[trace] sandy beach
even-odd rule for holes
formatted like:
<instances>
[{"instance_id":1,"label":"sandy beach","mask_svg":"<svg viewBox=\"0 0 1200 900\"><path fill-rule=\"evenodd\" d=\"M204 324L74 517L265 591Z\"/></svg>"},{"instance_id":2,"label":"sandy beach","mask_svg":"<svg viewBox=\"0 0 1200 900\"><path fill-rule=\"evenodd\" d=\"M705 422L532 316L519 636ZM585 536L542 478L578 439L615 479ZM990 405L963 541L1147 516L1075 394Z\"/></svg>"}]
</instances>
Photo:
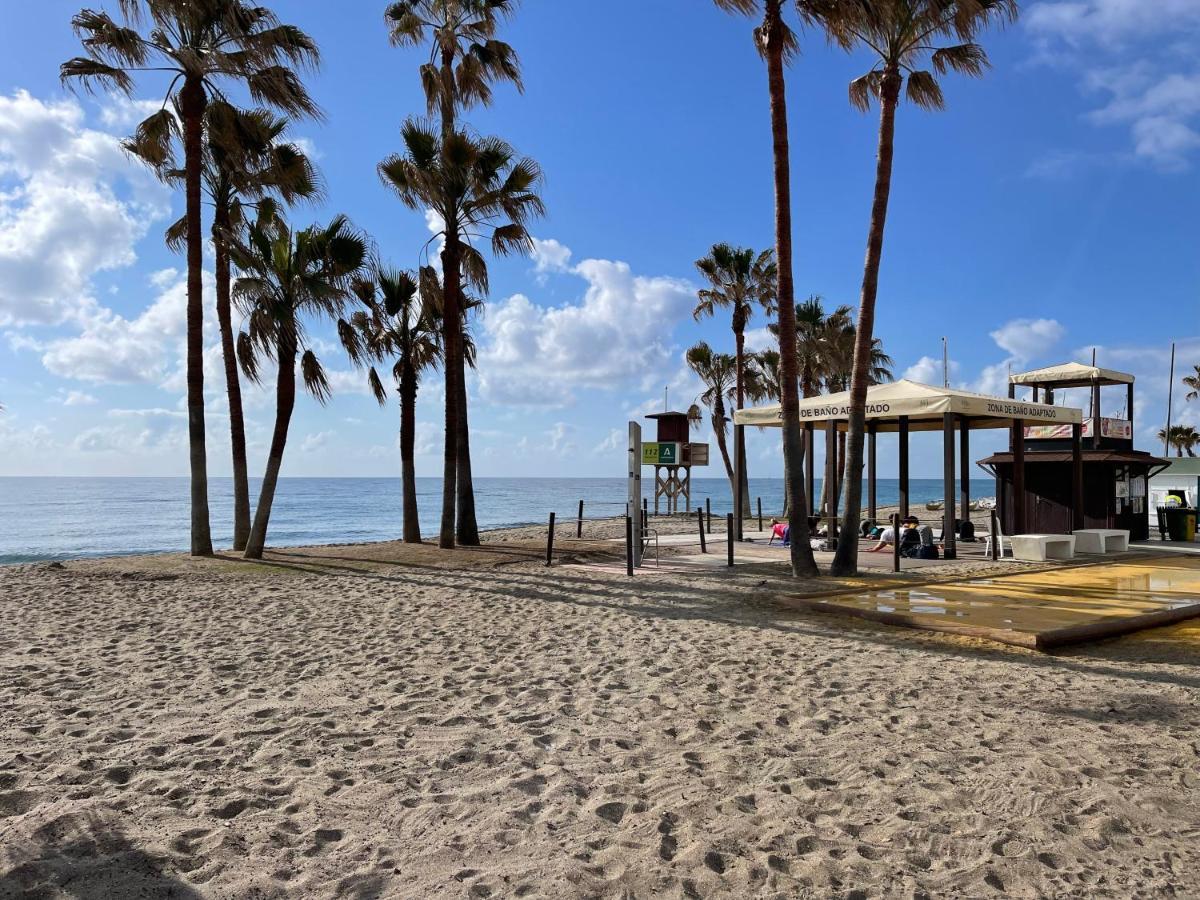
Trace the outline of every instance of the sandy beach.
<instances>
[{"instance_id":1,"label":"sandy beach","mask_svg":"<svg viewBox=\"0 0 1200 900\"><path fill-rule=\"evenodd\" d=\"M394 544L275 551L264 565L165 556L0 568L0 897L1119 897L1188 896L1200 892L1200 706L1200 625L1194 622L1050 656L980 642L780 609L759 580L689 579L542 567L534 532L491 535L485 548L444 553Z\"/></svg>"}]
</instances>

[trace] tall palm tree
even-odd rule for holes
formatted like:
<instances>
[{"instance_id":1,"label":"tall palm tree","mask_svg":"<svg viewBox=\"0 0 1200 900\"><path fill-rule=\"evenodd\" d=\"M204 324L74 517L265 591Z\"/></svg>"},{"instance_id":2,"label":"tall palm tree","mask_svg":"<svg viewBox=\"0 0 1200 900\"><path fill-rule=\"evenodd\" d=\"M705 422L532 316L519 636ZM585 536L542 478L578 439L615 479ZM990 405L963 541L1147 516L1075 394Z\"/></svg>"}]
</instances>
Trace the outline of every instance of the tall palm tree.
<instances>
[{"instance_id":1,"label":"tall palm tree","mask_svg":"<svg viewBox=\"0 0 1200 900\"><path fill-rule=\"evenodd\" d=\"M1165 429L1160 429L1157 435L1158 439L1163 441L1175 449L1178 458L1182 458L1186 452L1187 457L1196 457L1195 448L1200 446L1200 434L1194 426L1171 426L1169 432Z\"/></svg>"},{"instance_id":2,"label":"tall palm tree","mask_svg":"<svg viewBox=\"0 0 1200 900\"><path fill-rule=\"evenodd\" d=\"M296 26L281 24L269 9L239 0L120 0L121 24L102 11L83 9L71 21L87 55L66 61L59 70L64 83L113 89L132 95L135 73L156 72L170 76L167 99L173 102L179 119L165 105L138 125L134 139L141 147L157 147L159 164L169 164L173 143L182 123L187 227L187 402L189 429L191 492L191 554L212 555L208 500L203 391L202 200L203 117L210 95L220 96L223 81L244 85L253 100L291 115L317 115L317 109L291 66L315 65L319 54L312 40ZM142 23L151 26L145 36L137 29Z\"/></svg>"},{"instance_id":3,"label":"tall palm tree","mask_svg":"<svg viewBox=\"0 0 1200 900\"><path fill-rule=\"evenodd\" d=\"M752 402L777 401L781 395L780 366L780 357L777 350L765 349L757 353L750 355L747 361L746 380L746 395Z\"/></svg>"},{"instance_id":4,"label":"tall palm tree","mask_svg":"<svg viewBox=\"0 0 1200 900\"><path fill-rule=\"evenodd\" d=\"M1193 374L1182 377L1182 382L1189 390L1185 397L1185 401L1189 402L1194 399L1200 398L1200 365L1195 365Z\"/></svg>"},{"instance_id":5,"label":"tall palm tree","mask_svg":"<svg viewBox=\"0 0 1200 900\"><path fill-rule=\"evenodd\" d=\"M698 291L698 302L693 312L695 320L714 315L718 307L730 309L732 330L735 338L736 380L736 409L744 409L746 394L745 330L757 306L765 311L773 309L777 284L777 274L773 251L765 250L758 253L748 248L734 247L724 242L712 245L709 255L696 261L696 268L709 286ZM736 450L744 516L750 516L750 508L744 439L738 436Z\"/></svg>"},{"instance_id":6,"label":"tall palm tree","mask_svg":"<svg viewBox=\"0 0 1200 900\"><path fill-rule=\"evenodd\" d=\"M354 363L367 358L358 333L343 315L355 297L352 289L367 260L367 240L353 229L344 215L335 217L327 226L314 226L295 233L278 215L266 214L248 226L244 240L231 245L232 257L241 273L233 288L233 296L248 318L249 327L244 344L254 350L273 355L277 363L276 416L262 488L245 554L246 558L261 559L296 396L297 359L305 387L322 404L329 396L329 386L322 365L306 340L305 317L326 317L336 321L341 342ZM248 377L258 380L257 356L252 352L239 358Z\"/></svg>"},{"instance_id":7,"label":"tall palm tree","mask_svg":"<svg viewBox=\"0 0 1200 900\"><path fill-rule=\"evenodd\" d=\"M420 282L411 273L377 266L369 279L358 280L355 290L370 312L359 314L354 323L364 335L364 343L372 359L381 360L393 359L392 374L400 399L400 445L402 472L403 525L402 536L405 543L421 543L415 476L416 404L422 371L439 365L441 357L441 326L435 305L421 296ZM381 404L385 402L386 392L376 370L373 366L368 376L372 391Z\"/></svg>"},{"instance_id":8,"label":"tall palm tree","mask_svg":"<svg viewBox=\"0 0 1200 900\"><path fill-rule=\"evenodd\" d=\"M714 352L706 342L701 341L689 348L685 356L687 364L706 387L698 400L709 409L712 431L723 460L732 492L736 489L735 474L727 444L726 434L730 419L726 411L726 402L736 399L736 361L733 355Z\"/></svg>"},{"instance_id":9,"label":"tall palm tree","mask_svg":"<svg viewBox=\"0 0 1200 900\"><path fill-rule=\"evenodd\" d=\"M763 15L754 32L754 43L766 62L774 165L775 229L775 251L777 270L777 295L780 350L782 437L785 484L785 501L791 532L790 562L794 576L815 576L817 569L809 542L803 475L803 439L798 417L797 368L791 230L790 160L784 68L786 61L799 51L796 36L783 17L783 0L713 0L720 9L749 16Z\"/></svg>"},{"instance_id":10,"label":"tall palm tree","mask_svg":"<svg viewBox=\"0 0 1200 900\"><path fill-rule=\"evenodd\" d=\"M386 7L385 19L393 45L417 47L429 43L429 60L419 68L429 114L439 116L443 139L459 127L459 113L476 105L490 105L494 83L508 82L523 91L518 58L511 46L495 37L500 21L516 12L517 0L399 0ZM471 467L465 357L458 353L459 342L442 337L447 351L446 381L446 403L456 405L453 441L448 440L445 456L455 456L456 541L469 547L479 544ZM461 304L461 297L450 296L450 314L443 318L443 329L455 330L461 326L455 311ZM444 235L452 257L457 257L461 237L451 228Z\"/></svg>"},{"instance_id":11,"label":"tall palm tree","mask_svg":"<svg viewBox=\"0 0 1200 900\"><path fill-rule=\"evenodd\" d=\"M243 111L222 100L209 101L205 111L201 186L213 210L211 237L214 249L216 309L220 334L229 409L234 500L233 550L244 551L250 533L250 507L244 418L230 298L232 280L229 253L230 237L244 227L248 212L276 199L288 203L320 194L316 170L299 146L282 139L288 122L264 109ZM165 183L184 186L186 171L171 167L157 155L157 148L129 140L123 144L128 151L148 163ZM175 250L186 247L188 218L184 215L167 229L167 245Z\"/></svg>"},{"instance_id":12,"label":"tall palm tree","mask_svg":"<svg viewBox=\"0 0 1200 900\"><path fill-rule=\"evenodd\" d=\"M475 137L458 130L446 134L426 123L409 118L401 129L406 152L387 158L379 166L380 177L411 209L435 211L442 224L438 234L445 239L441 255L443 350L446 368L447 392L442 514L439 547L455 547L457 444L460 405L449 401L457 395L465 365L463 331L464 283L486 293L488 288L487 265L473 241L489 239L493 254L528 253L533 245L526 224L545 211L538 193L542 178L539 166L530 158L518 158L512 147L497 138Z\"/></svg>"},{"instance_id":13,"label":"tall palm tree","mask_svg":"<svg viewBox=\"0 0 1200 900\"><path fill-rule=\"evenodd\" d=\"M903 88L909 101L925 109L941 109L945 102L935 75L952 71L979 77L989 63L984 49L974 40L992 23L1016 20L1017 0L796 0L801 16L824 27L832 40L849 49L861 46L877 59L873 68L849 84L850 103L866 112L873 97L880 103L880 120L874 196L870 218L850 390L847 457L848 481L842 530L831 571L835 576L856 574L865 430L866 393L870 380L870 362L878 281L892 175L895 116ZM933 71L917 68L927 56ZM933 47L942 40L953 41L949 46Z\"/></svg>"}]
</instances>

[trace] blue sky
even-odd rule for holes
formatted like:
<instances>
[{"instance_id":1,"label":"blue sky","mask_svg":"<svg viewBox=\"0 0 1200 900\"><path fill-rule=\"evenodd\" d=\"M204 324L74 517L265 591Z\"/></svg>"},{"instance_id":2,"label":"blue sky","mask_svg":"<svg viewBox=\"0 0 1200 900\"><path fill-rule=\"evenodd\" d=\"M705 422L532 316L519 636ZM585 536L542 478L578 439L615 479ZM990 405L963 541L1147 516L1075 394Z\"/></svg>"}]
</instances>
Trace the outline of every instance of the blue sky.
<instances>
[{"instance_id":1,"label":"blue sky","mask_svg":"<svg viewBox=\"0 0 1200 900\"><path fill-rule=\"evenodd\" d=\"M1043 0L1024 4L1019 25L983 36L994 66L981 81L946 76L947 110L933 114L902 105L876 328L902 375L938 382L942 335L948 336L955 385L1002 393L1006 371L1089 357L1138 375L1138 444L1148 450L1166 415L1167 355L1174 339L1183 371L1200 361L1200 265L1195 218L1200 135L1200 0L1163 0L1152 17L1134 0ZM476 327L482 363L471 384L475 467L479 475L620 475L624 422L658 408L668 383L674 407L692 401L700 389L681 364L684 349L699 338L730 349L728 320L692 322L696 260L717 240L765 249L772 241L770 144L764 69L749 40L750 25L700 0L527 1L503 33L523 59L525 94L501 86L492 107L468 115L476 130L500 135L543 164L548 216L532 228L539 241L536 258L494 261L488 311ZM183 260L162 247L162 228L179 214L180 203L116 148L147 107L114 97L72 97L57 82L58 63L79 51L68 22L78 4L48 0L8 9L0 56L0 403L0 474L184 474L187 470L182 397ZM401 119L424 110L416 72L420 53L388 46L379 1L332 4L277 0L272 8L319 41L325 61L310 83L326 120L298 123L291 132L314 152L327 183L327 202L292 213L301 224L345 211L395 265L414 266L429 236L427 222L390 196L375 177L375 163L398 148ZM845 84L870 65L805 34L803 55L789 70L797 297L819 293L831 304L857 304L874 162L877 117L850 109ZM335 398L324 408L304 398L293 423L284 475L388 475L398 473L396 404L381 409L363 392L364 381L329 343L320 354L333 375ZM210 470L228 474L227 427L214 324L209 327ZM440 384L430 375L421 399L418 474L438 475ZM247 396L252 471L261 470L272 419L270 392L251 388ZM777 435L750 437L752 474L779 475ZM914 456L914 472L935 475L941 458L926 438ZM1177 390L1175 421L1200 423L1195 402L1188 408ZM164 85L146 79L135 96L152 103ZM976 440L979 456L1002 440L997 433Z\"/></svg>"}]
</instances>

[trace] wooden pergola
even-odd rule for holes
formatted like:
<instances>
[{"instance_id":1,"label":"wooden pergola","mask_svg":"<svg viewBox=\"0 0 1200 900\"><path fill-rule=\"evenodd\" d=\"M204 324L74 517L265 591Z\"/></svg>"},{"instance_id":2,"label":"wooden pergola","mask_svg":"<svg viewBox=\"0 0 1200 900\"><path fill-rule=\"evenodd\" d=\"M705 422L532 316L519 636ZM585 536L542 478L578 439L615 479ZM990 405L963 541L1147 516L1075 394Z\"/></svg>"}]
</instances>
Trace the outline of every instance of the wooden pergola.
<instances>
[{"instance_id":1,"label":"wooden pergola","mask_svg":"<svg viewBox=\"0 0 1200 900\"><path fill-rule=\"evenodd\" d=\"M943 437L944 518L943 529L944 557L957 558L954 501L956 470L960 476L959 519L967 521L970 513L970 431L1000 428L1010 429L1017 483L1023 487L1017 491L1017 522L1024 522L1025 425L1030 424L1070 425L1072 437L1073 517L1076 527L1082 527L1082 412L1078 409L997 397L902 380L867 389L867 454L866 465L868 518L877 518L877 436L881 433L896 433L899 439L898 472L901 516L909 515L909 435L913 432L942 431ZM805 482L811 510L814 482L813 449L815 430L845 432L849 423L849 391L800 400L798 416L805 433ZM783 424L780 404L737 410L734 416L736 430L747 426L779 427ZM735 498L737 535L741 536L741 496ZM836 455L837 441L828 441L828 445Z\"/></svg>"}]
</instances>

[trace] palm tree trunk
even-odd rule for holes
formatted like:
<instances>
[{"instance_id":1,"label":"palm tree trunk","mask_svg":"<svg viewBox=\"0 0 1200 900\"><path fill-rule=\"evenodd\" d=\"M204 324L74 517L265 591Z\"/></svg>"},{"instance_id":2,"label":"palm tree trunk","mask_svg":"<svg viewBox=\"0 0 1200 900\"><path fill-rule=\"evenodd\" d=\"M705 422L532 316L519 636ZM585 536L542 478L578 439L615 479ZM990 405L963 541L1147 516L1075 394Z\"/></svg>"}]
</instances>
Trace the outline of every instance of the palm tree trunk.
<instances>
[{"instance_id":1,"label":"palm tree trunk","mask_svg":"<svg viewBox=\"0 0 1200 900\"><path fill-rule=\"evenodd\" d=\"M400 432L400 446L402 466L403 541L407 543L422 543L415 480L415 434L416 426L415 413L418 386L416 374L411 363L407 361L402 366L400 384L401 417Z\"/></svg>"},{"instance_id":2,"label":"palm tree trunk","mask_svg":"<svg viewBox=\"0 0 1200 900\"><path fill-rule=\"evenodd\" d=\"M451 222L447 223L446 242L442 252L443 276L443 338L445 370L445 422L442 511L439 536L439 548L448 549L455 547L456 493L458 449L458 405L462 355L460 299L461 282L459 237Z\"/></svg>"},{"instance_id":3,"label":"palm tree trunk","mask_svg":"<svg viewBox=\"0 0 1200 900\"><path fill-rule=\"evenodd\" d=\"M866 397L869 384L875 308L892 173L895 115L901 84L901 75L896 69L887 69L883 74L880 88L881 108L875 188L870 220L860 306L857 322L850 390L846 470L848 481L842 530L830 573L836 576L856 575L857 567L865 429ZM954 498L946 497L945 502L950 504Z\"/></svg>"},{"instance_id":4,"label":"palm tree trunk","mask_svg":"<svg viewBox=\"0 0 1200 900\"><path fill-rule=\"evenodd\" d=\"M191 554L196 557L213 555L208 501L203 380L203 321L204 317L202 279L203 257L201 189L202 123L205 107L205 95L200 79L188 77L180 94L184 132L187 239L186 371L189 444L191 519Z\"/></svg>"},{"instance_id":5,"label":"palm tree trunk","mask_svg":"<svg viewBox=\"0 0 1200 900\"><path fill-rule=\"evenodd\" d=\"M715 439L722 457L732 492L735 487L735 474L727 444L724 426L726 420L723 402L718 397L714 403L712 419L712 426Z\"/></svg>"},{"instance_id":6,"label":"palm tree trunk","mask_svg":"<svg viewBox=\"0 0 1200 900\"><path fill-rule=\"evenodd\" d=\"M766 0L762 31L767 61L774 164L775 232L778 286L782 432L786 502L790 532L790 560L794 576L812 577L818 574L809 539L803 476L803 439L798 417L796 325L792 276L790 173L790 159L783 60L783 43L782 0Z\"/></svg>"},{"instance_id":7,"label":"palm tree trunk","mask_svg":"<svg viewBox=\"0 0 1200 900\"><path fill-rule=\"evenodd\" d=\"M751 515L746 459L745 438L744 430L734 426L735 451L738 459L737 476L741 486L742 508L741 513L743 519L748 519ZM736 359L735 368L737 409L744 409L744 328L735 328L735 353Z\"/></svg>"},{"instance_id":8,"label":"palm tree trunk","mask_svg":"<svg viewBox=\"0 0 1200 900\"><path fill-rule=\"evenodd\" d=\"M276 418L260 495L244 556L249 559L261 559L264 553L267 531L296 396L296 379L295 372L297 348L293 322L280 323L281 334L277 343L277 358L278 362Z\"/></svg>"},{"instance_id":9,"label":"palm tree trunk","mask_svg":"<svg viewBox=\"0 0 1200 900\"><path fill-rule=\"evenodd\" d=\"M465 353L460 353L460 365L458 389L458 417L457 421L458 435L457 458L457 515L456 532L457 544L464 546L479 546L480 542L474 499L469 440L468 395L466 384Z\"/></svg>"},{"instance_id":10,"label":"palm tree trunk","mask_svg":"<svg viewBox=\"0 0 1200 900\"><path fill-rule=\"evenodd\" d=\"M247 458L244 419L238 368L231 317L230 286L231 282L230 261L227 241L228 211L220 207L214 216L213 239L215 254L216 301L229 408L234 500L234 517L233 550L240 552L245 550L250 530L250 511Z\"/></svg>"}]
</instances>

